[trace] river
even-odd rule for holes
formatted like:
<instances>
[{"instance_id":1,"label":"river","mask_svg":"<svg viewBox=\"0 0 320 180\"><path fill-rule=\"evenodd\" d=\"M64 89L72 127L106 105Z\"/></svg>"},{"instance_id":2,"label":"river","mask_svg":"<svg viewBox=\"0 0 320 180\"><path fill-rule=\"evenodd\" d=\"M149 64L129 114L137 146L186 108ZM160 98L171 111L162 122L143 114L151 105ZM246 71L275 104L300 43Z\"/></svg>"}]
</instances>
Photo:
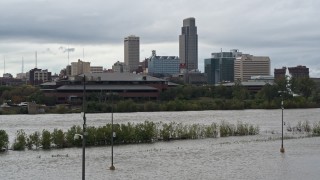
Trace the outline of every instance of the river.
<instances>
[{"instance_id":1,"label":"river","mask_svg":"<svg viewBox=\"0 0 320 180\"><path fill-rule=\"evenodd\" d=\"M164 112L114 113L114 122L118 123L151 121L156 122L181 122L185 124L209 124L216 122L226 121L234 124L238 121L260 126L260 134L254 136L200 139L201 140L186 140L166 142L159 142L151 144L127 145L114 146L114 159L115 171L110 171L111 159L111 146L86 148L86 179L199 179L319 179L320 173L320 137L307 138L302 134L295 134L285 131L285 137L296 137L284 140L285 154L280 153L281 138L281 110L250 110L228 111L199 111L177 112ZM50 180L59 179L81 179L82 148L69 148L67 149L44 151L45 150L32 151L28 150L20 152L16 151L9 151L0 155L0 179L46 179ZM67 130L73 125L81 125L83 121L80 114L47 114L45 115L4 115L0 116L1 129L7 130L12 144L17 130L23 129L27 134L44 129L51 130L57 128ZM291 109L284 111L285 128L289 125L294 126L299 122L309 121L311 125L319 120L319 109ZM103 114L87 114L87 126L100 126L111 122L111 113Z\"/></svg>"}]
</instances>

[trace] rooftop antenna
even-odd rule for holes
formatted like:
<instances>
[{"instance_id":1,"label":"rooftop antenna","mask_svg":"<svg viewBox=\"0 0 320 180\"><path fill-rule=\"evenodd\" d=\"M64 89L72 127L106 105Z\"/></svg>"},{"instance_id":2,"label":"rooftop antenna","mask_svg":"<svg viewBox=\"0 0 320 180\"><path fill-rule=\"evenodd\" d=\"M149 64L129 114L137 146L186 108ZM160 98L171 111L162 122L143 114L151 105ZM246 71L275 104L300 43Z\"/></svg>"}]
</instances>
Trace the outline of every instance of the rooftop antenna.
<instances>
[{"instance_id":1,"label":"rooftop antenna","mask_svg":"<svg viewBox=\"0 0 320 180\"><path fill-rule=\"evenodd\" d=\"M84 47L83 49L83 62L84 60Z\"/></svg>"},{"instance_id":2,"label":"rooftop antenna","mask_svg":"<svg viewBox=\"0 0 320 180\"><path fill-rule=\"evenodd\" d=\"M5 68L5 55L4 58L4 75L6 73Z\"/></svg>"},{"instance_id":3,"label":"rooftop antenna","mask_svg":"<svg viewBox=\"0 0 320 180\"><path fill-rule=\"evenodd\" d=\"M219 62L219 74L218 79L219 77L219 83L221 83L223 81L221 77L221 68L223 55L222 48L221 49L221 50Z\"/></svg>"},{"instance_id":4,"label":"rooftop antenna","mask_svg":"<svg viewBox=\"0 0 320 180\"><path fill-rule=\"evenodd\" d=\"M69 45L68 47L68 66L69 64Z\"/></svg>"},{"instance_id":5,"label":"rooftop antenna","mask_svg":"<svg viewBox=\"0 0 320 180\"><path fill-rule=\"evenodd\" d=\"M22 56L22 72L21 73L25 72L24 71L24 60Z\"/></svg>"},{"instance_id":6,"label":"rooftop antenna","mask_svg":"<svg viewBox=\"0 0 320 180\"><path fill-rule=\"evenodd\" d=\"M35 68L37 68L37 50L35 53Z\"/></svg>"}]
</instances>

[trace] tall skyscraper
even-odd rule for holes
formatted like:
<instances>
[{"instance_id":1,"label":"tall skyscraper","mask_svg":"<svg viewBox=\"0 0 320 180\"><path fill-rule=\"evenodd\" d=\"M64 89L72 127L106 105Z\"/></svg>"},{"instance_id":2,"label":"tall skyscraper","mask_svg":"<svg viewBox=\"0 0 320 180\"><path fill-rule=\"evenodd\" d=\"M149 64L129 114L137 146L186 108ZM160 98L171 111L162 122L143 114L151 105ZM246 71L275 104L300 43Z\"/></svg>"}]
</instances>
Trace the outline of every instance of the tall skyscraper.
<instances>
[{"instance_id":1,"label":"tall skyscraper","mask_svg":"<svg viewBox=\"0 0 320 180\"><path fill-rule=\"evenodd\" d=\"M197 28L195 25L195 18L191 17L183 20L183 26L181 29L182 31L180 36L179 37L179 54L181 67L186 69L188 71L196 69L198 69L198 41Z\"/></svg>"},{"instance_id":2,"label":"tall skyscraper","mask_svg":"<svg viewBox=\"0 0 320 180\"><path fill-rule=\"evenodd\" d=\"M131 72L135 71L138 69L139 63L139 54L140 50L139 45L139 37L132 35L131 36L125 37L124 42L124 61L125 65L129 67L130 71Z\"/></svg>"}]
</instances>

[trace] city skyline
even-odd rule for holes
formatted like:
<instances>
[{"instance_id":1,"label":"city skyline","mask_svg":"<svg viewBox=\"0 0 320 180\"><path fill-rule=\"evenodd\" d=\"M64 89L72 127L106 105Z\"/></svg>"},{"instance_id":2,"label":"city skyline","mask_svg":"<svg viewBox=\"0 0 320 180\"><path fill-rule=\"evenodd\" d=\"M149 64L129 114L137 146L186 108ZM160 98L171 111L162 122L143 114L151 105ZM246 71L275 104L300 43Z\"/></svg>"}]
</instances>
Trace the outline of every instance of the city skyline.
<instances>
[{"instance_id":1,"label":"city skyline","mask_svg":"<svg viewBox=\"0 0 320 180\"><path fill-rule=\"evenodd\" d=\"M198 30L198 67L203 73L204 59L210 58L212 52L219 52L221 48L225 51L232 49L238 49L243 52L261 56L269 56L271 60L271 70L284 66L291 67L302 65L310 68L310 77L320 77L320 56L317 52L320 45L320 29L317 18L320 13L316 10L320 7L320 2L313 0L306 1L292 0L273 0L266 2L261 0L251 1L247 0L239 2L234 0L224 1L209 1L205 0L193 1L189 0L172 2L167 0L159 2L154 0L133 2L127 1L106 2L97 0L91 2L81 1L62 1L32 0L28 1L16 0L2 0L0 4L0 60L0 77L4 73L3 60L6 59L6 71L14 76L22 71L21 63L24 58L24 72L35 67L35 51L38 59L37 67L57 73L69 63L74 62L80 59L91 62L93 66L102 66L110 69L115 62L119 61L124 62L123 51L123 38L133 34L140 37L140 61L151 54L152 49L163 55L179 55L179 38L182 20L191 17L195 17Z\"/></svg>"}]
</instances>

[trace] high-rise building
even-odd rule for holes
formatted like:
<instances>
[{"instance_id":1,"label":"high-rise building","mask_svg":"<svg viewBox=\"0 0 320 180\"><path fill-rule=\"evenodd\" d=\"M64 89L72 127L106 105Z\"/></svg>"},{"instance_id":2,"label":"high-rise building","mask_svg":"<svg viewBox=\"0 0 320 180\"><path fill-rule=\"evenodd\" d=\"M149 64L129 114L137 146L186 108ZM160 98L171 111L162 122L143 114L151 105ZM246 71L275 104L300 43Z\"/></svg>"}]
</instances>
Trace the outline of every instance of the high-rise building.
<instances>
[{"instance_id":1,"label":"high-rise building","mask_svg":"<svg viewBox=\"0 0 320 180\"><path fill-rule=\"evenodd\" d=\"M35 68L33 69L32 69L28 72L26 74L27 78L27 82L29 82L29 84L34 85L38 85L42 83L47 82L52 80L51 76L51 72L47 71L49 70L44 70L36 68Z\"/></svg>"},{"instance_id":2,"label":"high-rise building","mask_svg":"<svg viewBox=\"0 0 320 180\"><path fill-rule=\"evenodd\" d=\"M78 58L78 62L72 62L71 65L71 76L74 76L79 75L85 73L89 73L90 71L90 62L86 62L82 61L79 59Z\"/></svg>"},{"instance_id":3,"label":"high-rise building","mask_svg":"<svg viewBox=\"0 0 320 180\"><path fill-rule=\"evenodd\" d=\"M183 20L183 26L181 29L181 34L179 37L179 48L180 66L184 68L188 71L196 69L198 69L198 41L197 28L195 25L195 18L191 17Z\"/></svg>"},{"instance_id":4,"label":"high-rise building","mask_svg":"<svg viewBox=\"0 0 320 180\"><path fill-rule=\"evenodd\" d=\"M284 79L286 74L286 69L288 68L285 67L280 68L282 69L276 69L275 67L274 72L274 79L276 80L282 78Z\"/></svg>"},{"instance_id":5,"label":"high-rise building","mask_svg":"<svg viewBox=\"0 0 320 180\"><path fill-rule=\"evenodd\" d=\"M247 81L252 77L250 76L257 76L261 75L264 76L269 76L270 74L270 58L266 56L255 56L247 54L244 54L236 58L234 66L234 80Z\"/></svg>"},{"instance_id":6,"label":"high-rise building","mask_svg":"<svg viewBox=\"0 0 320 180\"><path fill-rule=\"evenodd\" d=\"M156 75L163 76L177 74L179 73L179 58L176 56L157 56L155 50L152 51L152 55L148 60L148 73L151 75Z\"/></svg>"},{"instance_id":7,"label":"high-rise building","mask_svg":"<svg viewBox=\"0 0 320 180\"><path fill-rule=\"evenodd\" d=\"M208 84L215 84L219 82L220 82L220 60L218 59L213 58L209 58L204 60L204 68L205 72L207 75Z\"/></svg>"},{"instance_id":8,"label":"high-rise building","mask_svg":"<svg viewBox=\"0 0 320 180\"><path fill-rule=\"evenodd\" d=\"M130 71L131 72L136 71L139 65L140 51L139 44L139 37L132 35L124 38L124 61L125 65L129 67Z\"/></svg>"},{"instance_id":9,"label":"high-rise building","mask_svg":"<svg viewBox=\"0 0 320 180\"><path fill-rule=\"evenodd\" d=\"M307 66L302 66L300 65L296 67L288 67L289 73L293 78L296 78L309 77L309 68L305 67Z\"/></svg>"},{"instance_id":10,"label":"high-rise building","mask_svg":"<svg viewBox=\"0 0 320 180\"><path fill-rule=\"evenodd\" d=\"M216 84L222 82L233 82L234 80L234 64L235 58L243 54L236 49L234 49L229 52L221 52L213 53L211 54L211 58L205 59L205 72L207 75L209 84Z\"/></svg>"}]
</instances>

